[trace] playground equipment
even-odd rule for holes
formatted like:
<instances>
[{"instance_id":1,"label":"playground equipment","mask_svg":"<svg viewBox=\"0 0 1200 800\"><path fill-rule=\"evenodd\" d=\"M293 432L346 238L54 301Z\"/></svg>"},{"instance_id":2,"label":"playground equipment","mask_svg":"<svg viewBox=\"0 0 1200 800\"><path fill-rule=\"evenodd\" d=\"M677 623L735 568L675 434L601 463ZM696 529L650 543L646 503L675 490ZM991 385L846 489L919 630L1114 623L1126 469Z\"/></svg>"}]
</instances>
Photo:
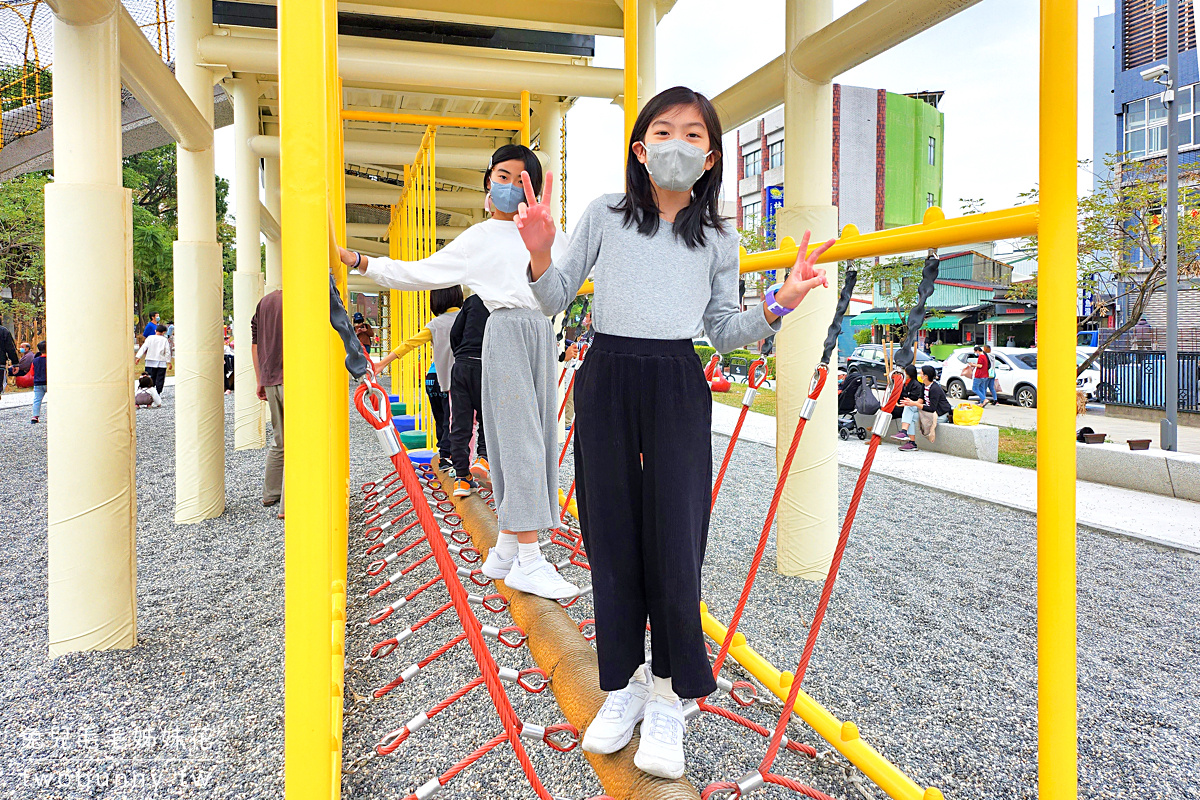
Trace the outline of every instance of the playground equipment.
<instances>
[{"instance_id":1,"label":"playground equipment","mask_svg":"<svg viewBox=\"0 0 1200 800\"><path fill-rule=\"evenodd\" d=\"M427 117L520 120L511 130L530 142L535 118L548 163L558 163L563 104L580 95L620 100L629 126L641 102L653 94L654 25L670 2L626 0L621 7L568 0L495 10L464 0L429 4L423 14L438 20L495 24L499 13L516 28L624 35L624 70L599 69L568 54L486 53L339 37L333 0L290 0L278 8L277 32L213 26L211 3L182 0L177 4L174 79L154 65L136 89L179 141L179 239L175 252L177 350L177 522L195 522L223 512L223 409L220 384L221 255L213 224L212 91L214 75L231 75L258 103L255 136L237 143L265 156L267 192L258 227L279 231L278 245L268 236L266 289L284 285L285 373L305 377L288 386L289 417L313 421L289 430L287 456L286 788L289 798L337 796L341 757L347 533L348 411L338 342L325 327L329 265L342 295L349 289L346 273L328 254L328 236L382 253L382 243L346 238L368 223L345 218L347 192L399 191L417 180L389 167L415 163ZM129 195L120 185L119 75L142 62L120 33L124 19L115 0L61 1L55 25L55 182L47 187L46 242L49 337L67 339L85 322L89 338L58 356L58 385L64 395L86 393L90 402L72 415L54 415L49 424L49 608L51 653L135 645L133 448L127 322L131 316ZM1075 690L1074 428L1076 2L1041 0L1040 204L954 220L932 208L921 225L860 235L846 229L824 260L878 256L1037 233L1043 264L1039 284L1040 353L1038 510L1039 796L1059 800L1076 795ZM830 182L830 79L975 1L869 0L835 22L830 0L786 3L786 53L715 99L727 130L783 102L789 151L806 157L787 159L778 231L786 237L810 227L818 240L837 234ZM833 292L814 292L805 309L788 317L777 340L780 442L804 416L807 433L781 461L778 495L778 567L788 573L823 578L844 547L836 525L834 409L820 385L801 390L822 353L819 341L833 312ZM474 221L478 174L465 171L481 149L463 127L441 126L420 226L441 239L440 208ZM417 104L417 120L379 121L369 93L386 91ZM743 270L787 268L796 249L785 237L776 251L743 257ZM797 683L764 671L766 685L806 704ZM247 277L235 279L235 306L243 316L255 284ZM424 489L410 478L402 481L418 516ZM754 661L735 631L727 652ZM843 724L837 734L850 754L857 733ZM88 271L76 269L79 251L92 254ZM505 739L516 749L512 720L504 720ZM443 202L444 193L463 196L456 208Z\"/></svg>"}]
</instances>

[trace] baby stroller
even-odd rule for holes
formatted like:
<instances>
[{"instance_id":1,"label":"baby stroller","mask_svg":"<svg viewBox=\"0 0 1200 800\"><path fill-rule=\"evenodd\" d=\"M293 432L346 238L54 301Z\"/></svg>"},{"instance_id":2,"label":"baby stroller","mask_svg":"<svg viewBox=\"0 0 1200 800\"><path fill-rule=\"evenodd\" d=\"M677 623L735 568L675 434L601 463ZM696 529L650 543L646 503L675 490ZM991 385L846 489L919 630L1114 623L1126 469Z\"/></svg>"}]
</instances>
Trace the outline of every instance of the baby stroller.
<instances>
[{"instance_id":1,"label":"baby stroller","mask_svg":"<svg viewBox=\"0 0 1200 800\"><path fill-rule=\"evenodd\" d=\"M856 396L864 380L871 380L858 373L850 373L845 378L839 388L838 405L838 437L844 441L849 440L851 434L857 436L859 440L866 440L868 432L866 429L858 425L855 417L856 411Z\"/></svg>"}]
</instances>

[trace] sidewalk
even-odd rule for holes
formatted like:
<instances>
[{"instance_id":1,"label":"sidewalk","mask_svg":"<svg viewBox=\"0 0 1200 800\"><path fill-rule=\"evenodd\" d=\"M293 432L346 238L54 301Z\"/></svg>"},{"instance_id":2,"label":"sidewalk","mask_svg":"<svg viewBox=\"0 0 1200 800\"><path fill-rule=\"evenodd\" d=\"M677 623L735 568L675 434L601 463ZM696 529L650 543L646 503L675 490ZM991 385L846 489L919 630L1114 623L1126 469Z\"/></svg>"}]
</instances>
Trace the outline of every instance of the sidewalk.
<instances>
[{"instance_id":1,"label":"sidewalk","mask_svg":"<svg viewBox=\"0 0 1200 800\"><path fill-rule=\"evenodd\" d=\"M1158 422L1149 422L1106 416L1103 405L1089 404L1086 416L1077 418L1076 428L1088 426L1098 433L1106 433L1113 442L1123 445L1129 439L1143 438L1152 440L1151 449L1159 449L1160 429ZM1027 409L1012 405L988 405L984 410L982 423L996 426L1035 430L1037 426L1037 409ZM1178 443L1180 452L1200 454L1200 428L1180 425L1178 429Z\"/></svg>"},{"instance_id":2,"label":"sidewalk","mask_svg":"<svg viewBox=\"0 0 1200 800\"><path fill-rule=\"evenodd\" d=\"M1036 513L1036 471L1018 467L972 460L930 452L901 452L892 444L880 444L872 471L903 482L939 489L948 493ZM1200 504L1083 481L1076 481L1077 523L1106 533L1138 539L1200 554ZM771 416L750 412L743 426L739 441L751 441L775 447L776 420ZM838 464L858 470L868 449L865 443L854 439L838 443ZM730 436L740 409L713 403L713 431Z\"/></svg>"}]
</instances>

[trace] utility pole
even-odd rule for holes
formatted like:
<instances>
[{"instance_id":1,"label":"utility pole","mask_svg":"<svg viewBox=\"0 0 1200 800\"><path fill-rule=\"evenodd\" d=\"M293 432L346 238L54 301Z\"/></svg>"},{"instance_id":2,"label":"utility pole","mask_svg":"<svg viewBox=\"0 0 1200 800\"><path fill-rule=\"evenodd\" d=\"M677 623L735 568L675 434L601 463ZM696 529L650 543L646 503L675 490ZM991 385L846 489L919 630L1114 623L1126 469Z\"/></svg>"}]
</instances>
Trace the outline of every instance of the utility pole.
<instances>
[{"instance_id":1,"label":"utility pole","mask_svg":"<svg viewBox=\"0 0 1200 800\"><path fill-rule=\"evenodd\" d=\"M1177 230L1179 201L1178 190L1178 138L1177 105L1175 101L1175 86L1178 82L1178 8L1180 0L1167 0L1168 49L1167 64L1169 81L1163 97L1167 112L1167 207L1166 223L1167 287L1167 336L1165 366L1165 404L1166 418L1160 423L1160 448L1169 451L1177 451L1178 361L1178 234Z\"/></svg>"}]
</instances>

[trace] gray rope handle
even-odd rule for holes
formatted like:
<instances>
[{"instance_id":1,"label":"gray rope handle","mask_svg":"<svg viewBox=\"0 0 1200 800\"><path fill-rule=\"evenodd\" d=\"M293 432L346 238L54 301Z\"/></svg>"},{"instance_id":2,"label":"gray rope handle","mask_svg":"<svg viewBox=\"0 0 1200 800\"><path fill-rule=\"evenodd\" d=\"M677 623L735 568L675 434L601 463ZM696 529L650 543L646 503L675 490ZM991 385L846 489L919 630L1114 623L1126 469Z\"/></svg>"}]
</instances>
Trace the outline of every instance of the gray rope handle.
<instances>
[{"instance_id":1,"label":"gray rope handle","mask_svg":"<svg viewBox=\"0 0 1200 800\"><path fill-rule=\"evenodd\" d=\"M344 306L334 276L330 274L330 323L339 336L347 353L345 365L350 374L357 380L362 378L371 368L360 341L355 334L352 323Z\"/></svg>"},{"instance_id":2,"label":"gray rope handle","mask_svg":"<svg viewBox=\"0 0 1200 800\"><path fill-rule=\"evenodd\" d=\"M828 365L842 330L844 317L849 305L857 281L858 273L856 269L848 268L846 272L845 282L838 299L834 317L829 327L825 342L821 363Z\"/></svg>"},{"instance_id":3,"label":"gray rope handle","mask_svg":"<svg viewBox=\"0 0 1200 800\"><path fill-rule=\"evenodd\" d=\"M916 304L909 312L907 322L907 331L901 348L895 353L894 362L897 369L901 369L913 363L915 355L913 347L918 333L926 318L925 306L928 299L933 293L940 263L935 250L931 248L925 260Z\"/></svg>"}]
</instances>

